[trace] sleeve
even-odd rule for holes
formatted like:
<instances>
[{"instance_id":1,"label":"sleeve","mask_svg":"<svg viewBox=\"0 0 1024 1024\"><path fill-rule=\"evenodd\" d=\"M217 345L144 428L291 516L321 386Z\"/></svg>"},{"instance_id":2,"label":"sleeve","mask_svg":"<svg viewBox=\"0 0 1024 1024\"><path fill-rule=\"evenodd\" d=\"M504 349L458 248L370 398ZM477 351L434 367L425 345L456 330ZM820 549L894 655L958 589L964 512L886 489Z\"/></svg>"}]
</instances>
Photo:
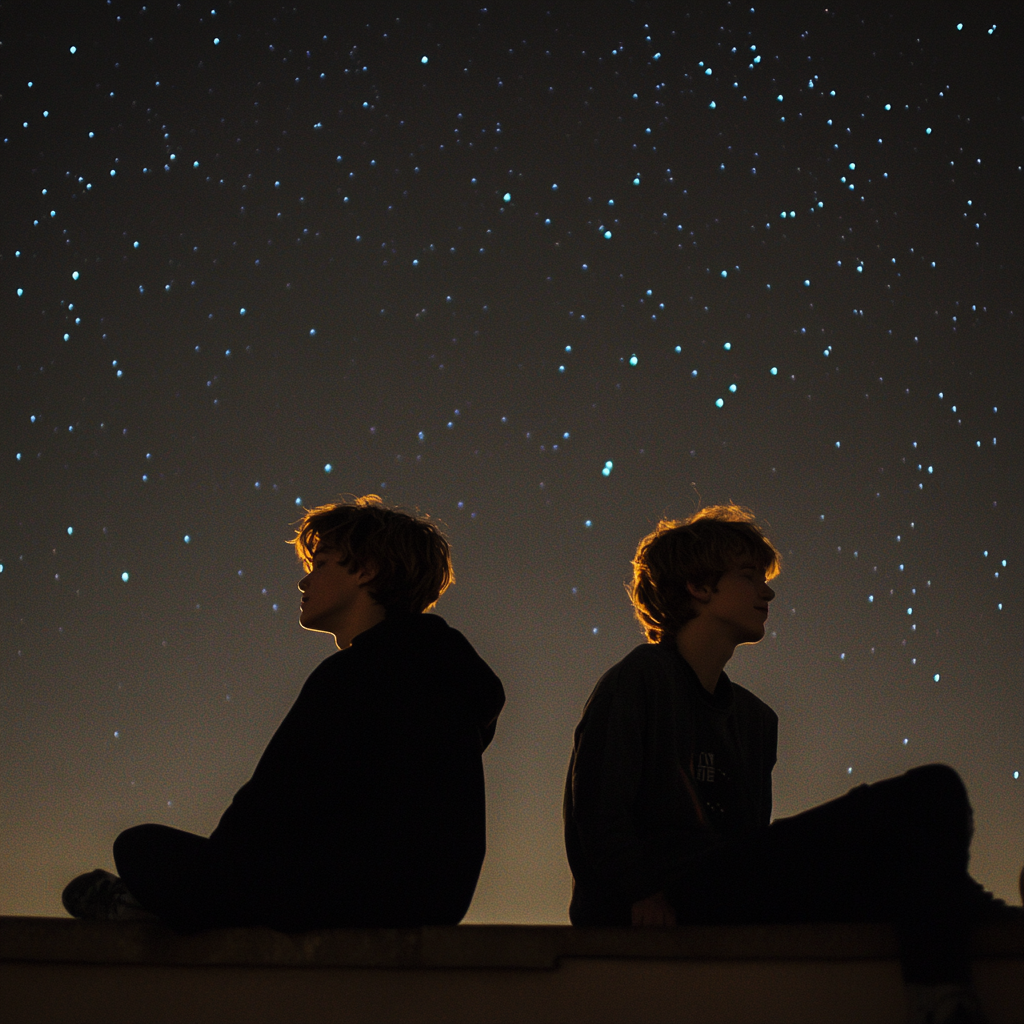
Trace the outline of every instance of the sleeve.
<instances>
[{"instance_id":1,"label":"sleeve","mask_svg":"<svg viewBox=\"0 0 1024 1024\"><path fill-rule=\"evenodd\" d=\"M315 722L323 718L320 681L330 658L307 679L298 697L267 745L251 777L235 794L212 836L218 842L232 842L247 843L260 840L267 832L282 826L280 820L290 809L296 788L302 790L302 768L305 754L309 749L311 732L315 732Z\"/></svg>"},{"instance_id":2,"label":"sleeve","mask_svg":"<svg viewBox=\"0 0 1024 1024\"><path fill-rule=\"evenodd\" d=\"M623 680L619 672L616 677L602 679L591 698L576 734L569 782L572 823L584 865L574 865L574 876L589 875L589 888L606 900L626 906L657 891L662 885L653 860L637 832L635 814L643 779L644 755L645 711L638 679Z\"/></svg>"}]
</instances>

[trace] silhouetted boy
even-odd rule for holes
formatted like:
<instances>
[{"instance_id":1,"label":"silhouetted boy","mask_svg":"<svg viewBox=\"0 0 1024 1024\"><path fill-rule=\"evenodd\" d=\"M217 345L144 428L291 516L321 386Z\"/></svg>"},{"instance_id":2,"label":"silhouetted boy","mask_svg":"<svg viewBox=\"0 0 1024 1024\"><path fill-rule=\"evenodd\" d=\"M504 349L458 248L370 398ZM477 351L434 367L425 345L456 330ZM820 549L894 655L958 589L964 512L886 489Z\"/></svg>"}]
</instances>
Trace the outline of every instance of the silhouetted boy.
<instances>
[{"instance_id":1,"label":"silhouetted boy","mask_svg":"<svg viewBox=\"0 0 1024 1024\"><path fill-rule=\"evenodd\" d=\"M209 839L153 823L126 830L114 842L114 856L120 878L100 870L78 877L64 891L64 905L74 916L122 919L152 914L182 929L230 925L266 925L285 930L335 926L405 926L456 924L469 908L485 852L485 798L481 754L491 740L504 699L502 684L462 635L437 616L424 614L453 580L448 542L430 521L384 507L374 495L350 503L322 506L306 513L293 542L307 573L301 582L300 623L305 629L333 634L340 650L316 668L266 749L250 781L240 789Z\"/></svg>"},{"instance_id":2,"label":"silhouetted boy","mask_svg":"<svg viewBox=\"0 0 1024 1024\"><path fill-rule=\"evenodd\" d=\"M564 798L565 843L574 880L569 916L576 925L655 925L805 921L891 920L899 926L913 1019L980 1020L969 986L966 934L969 922L1021 913L989 896L966 872L973 819L963 784L954 770L940 764L917 768L897 778L855 788L846 796L791 818L772 821L771 773L776 760L778 718L763 701L729 679L723 670L738 645L761 641L781 557L747 510L734 506L707 507L684 522L663 522L638 546L630 595L648 639L602 677L589 698L576 733Z\"/></svg>"}]
</instances>

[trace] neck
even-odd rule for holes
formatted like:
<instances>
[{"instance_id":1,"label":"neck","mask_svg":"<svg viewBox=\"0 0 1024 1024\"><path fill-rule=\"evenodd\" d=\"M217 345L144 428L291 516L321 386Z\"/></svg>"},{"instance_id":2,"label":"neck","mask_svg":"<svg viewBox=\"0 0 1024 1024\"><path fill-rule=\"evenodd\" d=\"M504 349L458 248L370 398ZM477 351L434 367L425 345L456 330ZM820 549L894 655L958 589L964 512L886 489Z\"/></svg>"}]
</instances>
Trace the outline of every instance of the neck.
<instances>
[{"instance_id":1,"label":"neck","mask_svg":"<svg viewBox=\"0 0 1024 1024\"><path fill-rule=\"evenodd\" d=\"M710 694L714 694L719 679L726 665L733 655L736 644L708 627L704 616L699 616L685 624L679 631L676 638L676 645L679 652L696 674L703 688Z\"/></svg>"}]
</instances>

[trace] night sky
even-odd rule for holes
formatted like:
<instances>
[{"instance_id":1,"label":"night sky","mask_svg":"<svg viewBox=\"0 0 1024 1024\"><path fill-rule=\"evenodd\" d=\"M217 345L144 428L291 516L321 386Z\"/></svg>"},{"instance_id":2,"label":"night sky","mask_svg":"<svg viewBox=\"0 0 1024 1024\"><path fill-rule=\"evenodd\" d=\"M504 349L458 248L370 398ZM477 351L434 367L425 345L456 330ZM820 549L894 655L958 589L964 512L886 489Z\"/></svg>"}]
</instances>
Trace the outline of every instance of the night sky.
<instances>
[{"instance_id":1,"label":"night sky","mask_svg":"<svg viewBox=\"0 0 1024 1024\"><path fill-rule=\"evenodd\" d=\"M0 913L60 914L60 888L78 871L113 866L110 845L120 829L149 820L208 834L332 640L298 628L299 567L287 542L302 508L366 492L437 517L452 542L457 581L436 610L468 637L503 680L509 699L487 756L489 850L469 922L566 922L569 891L559 807L574 725L598 676L643 640L622 587L637 540L659 520L729 500L754 508L785 558L764 643L741 649L727 670L781 715L774 812L780 817L922 762L945 761L963 773L977 814L972 871L1003 898L1014 898L1024 847L1024 678L1021 593L1022 172L1020 15L974 3L906 7L643 3L509 4L93 3L24 6L0 28L2 202L0 206L0 466Z\"/></svg>"}]
</instances>

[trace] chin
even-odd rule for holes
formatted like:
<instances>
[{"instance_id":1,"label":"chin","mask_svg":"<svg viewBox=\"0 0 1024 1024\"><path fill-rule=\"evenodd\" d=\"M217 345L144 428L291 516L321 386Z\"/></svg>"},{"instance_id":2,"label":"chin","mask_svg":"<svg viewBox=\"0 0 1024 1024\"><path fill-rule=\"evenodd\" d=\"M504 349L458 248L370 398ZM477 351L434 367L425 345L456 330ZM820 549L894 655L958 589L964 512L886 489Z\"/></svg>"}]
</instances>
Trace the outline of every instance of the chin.
<instances>
[{"instance_id":1,"label":"chin","mask_svg":"<svg viewBox=\"0 0 1024 1024\"><path fill-rule=\"evenodd\" d=\"M328 625L312 617L300 615L299 622L300 627L307 631L313 632L328 633L332 632Z\"/></svg>"}]
</instances>

